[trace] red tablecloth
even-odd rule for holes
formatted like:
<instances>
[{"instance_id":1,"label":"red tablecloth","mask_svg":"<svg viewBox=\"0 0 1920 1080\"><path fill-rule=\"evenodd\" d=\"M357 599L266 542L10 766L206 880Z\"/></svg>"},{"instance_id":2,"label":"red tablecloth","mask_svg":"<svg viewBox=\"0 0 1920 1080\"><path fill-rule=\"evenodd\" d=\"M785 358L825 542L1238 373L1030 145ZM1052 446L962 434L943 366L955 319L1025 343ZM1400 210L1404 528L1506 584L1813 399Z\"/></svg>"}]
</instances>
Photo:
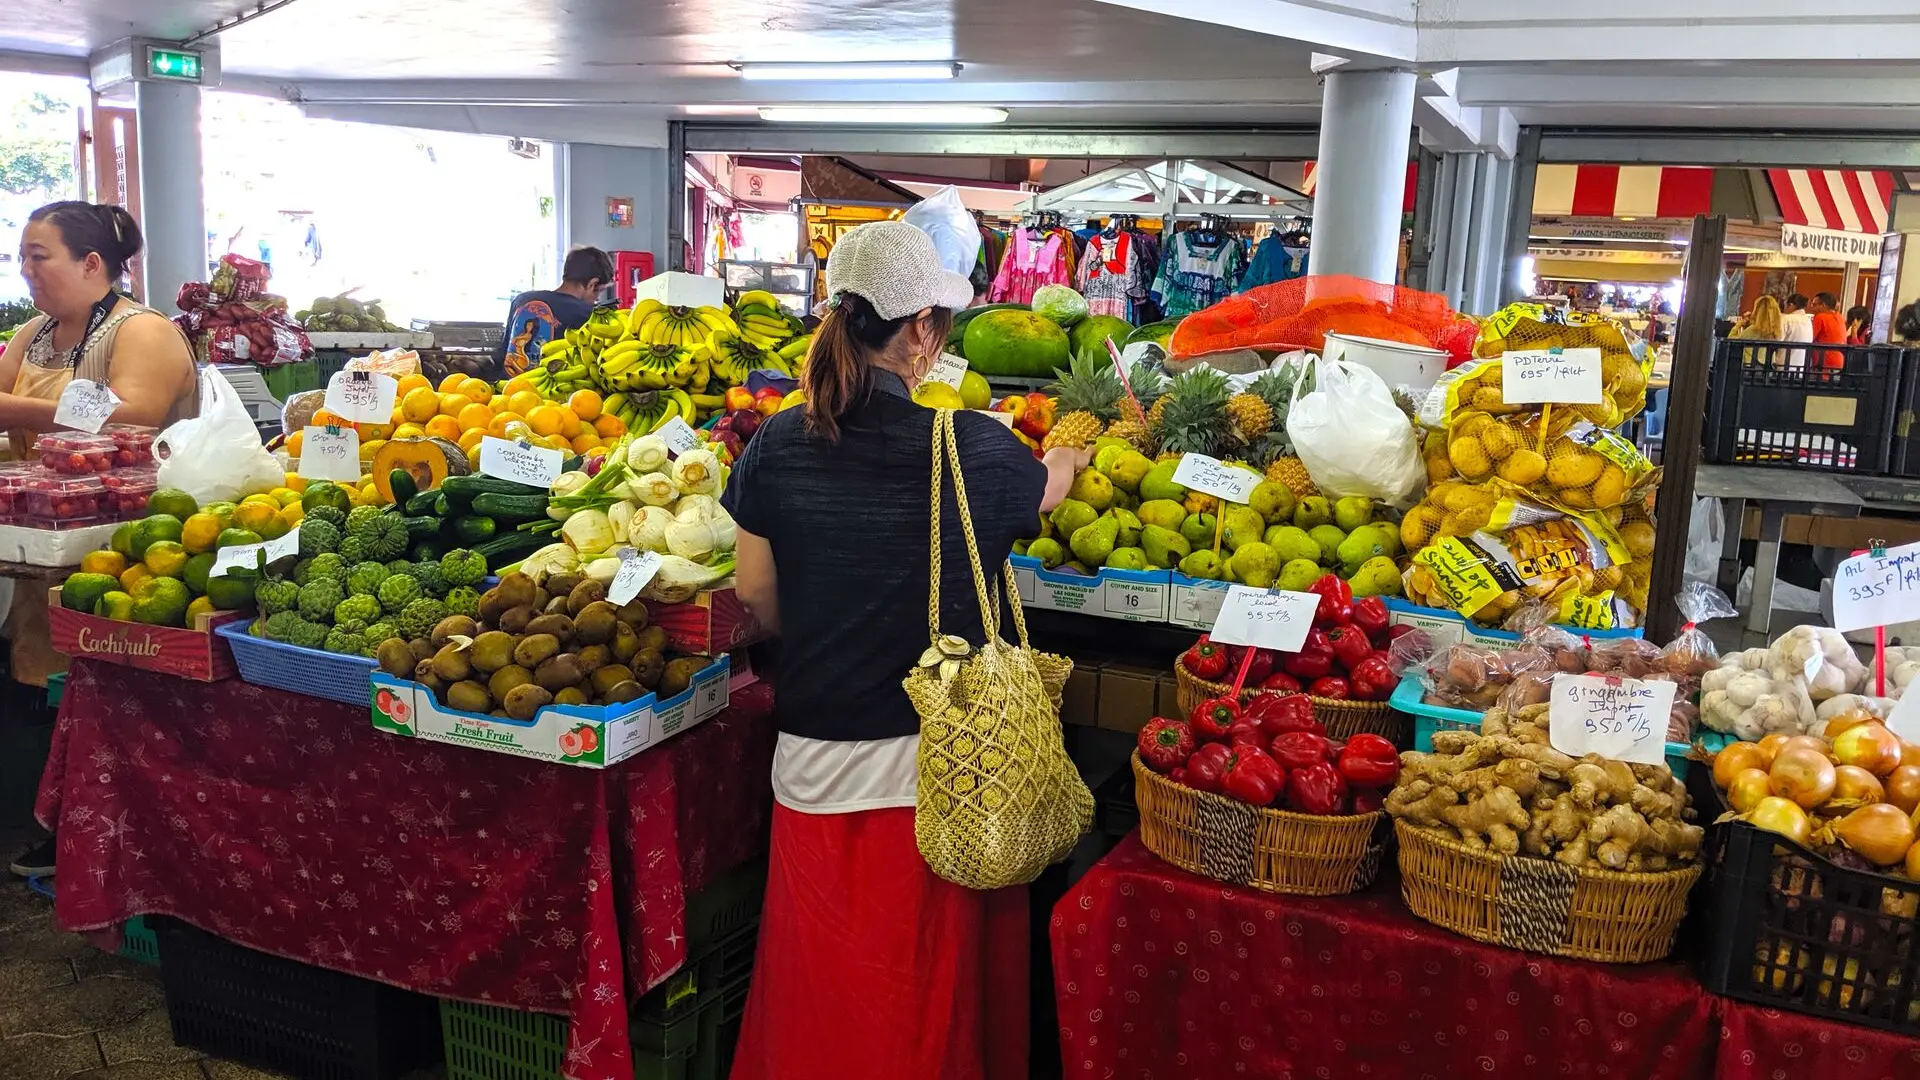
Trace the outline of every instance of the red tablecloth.
<instances>
[{"instance_id":1,"label":"red tablecloth","mask_svg":"<svg viewBox=\"0 0 1920 1080\"><path fill-rule=\"evenodd\" d=\"M1135 834L1092 868L1055 908L1050 927L1065 1075L1143 1080L1219 1080L1241 1076L1282 1080L1542 1075L1647 1080L1893 1080L1920 1077L1920 1038L1755 1006L1708 994L1681 963L1611 966L1540 956L1476 943L1415 919L1401 904L1395 876L1356 896L1319 899L1281 896L1229 886L1177 870L1148 853Z\"/></svg>"},{"instance_id":2,"label":"red tablecloth","mask_svg":"<svg viewBox=\"0 0 1920 1080\"><path fill-rule=\"evenodd\" d=\"M400 738L374 732L366 709L231 681L206 685L97 662L73 662L36 813L58 836L57 921L71 931L98 929L140 914L169 914L249 947L434 995L567 1014L572 1021L568 1072L576 1080L630 1080L625 1001L659 983L685 960L684 895L764 846L770 804L771 690L759 685L737 692L728 712L612 770L594 771Z\"/></svg>"}]
</instances>

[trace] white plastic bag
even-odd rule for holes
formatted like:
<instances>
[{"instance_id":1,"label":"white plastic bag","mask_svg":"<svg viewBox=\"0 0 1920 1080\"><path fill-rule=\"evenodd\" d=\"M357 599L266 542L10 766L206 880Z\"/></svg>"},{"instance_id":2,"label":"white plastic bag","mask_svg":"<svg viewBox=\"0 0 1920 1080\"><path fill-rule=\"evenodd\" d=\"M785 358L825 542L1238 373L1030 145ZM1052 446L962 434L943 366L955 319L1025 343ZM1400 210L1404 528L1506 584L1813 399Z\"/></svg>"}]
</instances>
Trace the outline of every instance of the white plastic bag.
<instances>
[{"instance_id":1,"label":"white plastic bag","mask_svg":"<svg viewBox=\"0 0 1920 1080\"><path fill-rule=\"evenodd\" d=\"M1344 361L1323 359L1315 364L1315 388L1303 395L1297 382L1286 426L1289 437L1317 486L1329 497L1364 496L1403 509L1412 506L1424 489L1426 473L1411 421L1395 403L1386 383L1372 370Z\"/></svg>"},{"instance_id":2,"label":"white plastic bag","mask_svg":"<svg viewBox=\"0 0 1920 1080\"><path fill-rule=\"evenodd\" d=\"M965 276L972 275L981 247L981 238L978 225L962 201L957 187L950 185L940 189L908 209L902 219L927 233L932 240L944 269Z\"/></svg>"},{"instance_id":3,"label":"white plastic bag","mask_svg":"<svg viewBox=\"0 0 1920 1080\"><path fill-rule=\"evenodd\" d=\"M183 489L201 504L219 501L237 501L248 494L267 491L284 482L284 473L273 456L264 449L258 430L234 388L215 366L209 365L201 373L200 416L181 420L164 429L155 439L153 453L160 462L157 475L159 487Z\"/></svg>"},{"instance_id":4,"label":"white plastic bag","mask_svg":"<svg viewBox=\"0 0 1920 1080\"><path fill-rule=\"evenodd\" d=\"M1691 510L1683 576L1686 581L1714 584L1717 580L1725 532L1725 521L1721 503L1717 497L1703 496L1695 498Z\"/></svg>"}]
</instances>

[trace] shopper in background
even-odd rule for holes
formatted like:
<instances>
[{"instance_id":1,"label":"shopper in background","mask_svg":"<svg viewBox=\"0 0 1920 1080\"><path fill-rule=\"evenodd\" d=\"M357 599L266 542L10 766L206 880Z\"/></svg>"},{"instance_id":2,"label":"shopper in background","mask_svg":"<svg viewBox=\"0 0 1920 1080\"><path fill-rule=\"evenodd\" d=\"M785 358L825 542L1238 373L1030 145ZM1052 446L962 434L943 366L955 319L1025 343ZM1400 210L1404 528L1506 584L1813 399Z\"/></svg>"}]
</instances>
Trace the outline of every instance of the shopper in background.
<instances>
[{"instance_id":1,"label":"shopper in background","mask_svg":"<svg viewBox=\"0 0 1920 1080\"><path fill-rule=\"evenodd\" d=\"M1833 293L1824 291L1816 294L1807 309L1811 313L1812 339L1816 344L1847 344L1847 328L1837 310L1837 298ZM1820 354L1824 366L1831 369L1843 367L1845 362L1844 354L1836 351L1826 351Z\"/></svg>"},{"instance_id":2,"label":"shopper in background","mask_svg":"<svg viewBox=\"0 0 1920 1080\"><path fill-rule=\"evenodd\" d=\"M1903 344L1920 344L1920 303L1910 303L1898 309L1893 322L1893 331L1896 338Z\"/></svg>"},{"instance_id":3,"label":"shopper in background","mask_svg":"<svg viewBox=\"0 0 1920 1080\"><path fill-rule=\"evenodd\" d=\"M1812 317L1806 310L1808 301L1803 294L1795 293L1788 296L1783 303L1782 331L1780 340L1796 342L1813 342ZM1805 350L1788 350L1786 361L1788 367L1803 368L1807 362Z\"/></svg>"},{"instance_id":4,"label":"shopper in background","mask_svg":"<svg viewBox=\"0 0 1920 1080\"><path fill-rule=\"evenodd\" d=\"M578 247L568 253L563 265L563 280L557 289L532 291L516 295L510 305L503 338L494 351L495 372L500 377L512 377L539 363L542 347L565 332L584 325L591 314L601 290L613 280L613 263L605 251L595 247Z\"/></svg>"},{"instance_id":5,"label":"shopper in background","mask_svg":"<svg viewBox=\"0 0 1920 1080\"><path fill-rule=\"evenodd\" d=\"M1870 309L1863 305L1856 305L1848 310L1846 317L1846 342L1851 345L1864 345L1869 343L1870 329Z\"/></svg>"},{"instance_id":6,"label":"shopper in background","mask_svg":"<svg viewBox=\"0 0 1920 1080\"><path fill-rule=\"evenodd\" d=\"M825 269L829 309L815 334L804 376L806 407L776 414L761 427L736 466L722 501L737 522L737 589L751 612L780 637L770 868L751 992L731 1075L739 1080L1023 1080L1027 1071L1029 929L1025 888L974 892L935 877L915 847L919 719L901 684L927 647L932 412L909 396L940 354L953 317L974 295L969 279L942 269L930 238L907 222L877 222L844 233ZM995 578L1017 538L1034 535L1041 513L1059 504L1088 453L1057 448L1040 461L1002 425L976 413L959 412L955 427L979 557ZM943 513L941 628L979 644L984 632L949 482ZM847 517L847 493L858 491L864 507L857 525Z\"/></svg>"},{"instance_id":7,"label":"shopper in background","mask_svg":"<svg viewBox=\"0 0 1920 1080\"><path fill-rule=\"evenodd\" d=\"M1728 336L1734 339L1765 341L1785 340L1782 336L1782 316L1779 304L1772 296L1763 295L1756 300L1752 312ZM1744 349L1742 359L1742 365L1750 366L1779 364L1783 361L1784 350Z\"/></svg>"}]
</instances>

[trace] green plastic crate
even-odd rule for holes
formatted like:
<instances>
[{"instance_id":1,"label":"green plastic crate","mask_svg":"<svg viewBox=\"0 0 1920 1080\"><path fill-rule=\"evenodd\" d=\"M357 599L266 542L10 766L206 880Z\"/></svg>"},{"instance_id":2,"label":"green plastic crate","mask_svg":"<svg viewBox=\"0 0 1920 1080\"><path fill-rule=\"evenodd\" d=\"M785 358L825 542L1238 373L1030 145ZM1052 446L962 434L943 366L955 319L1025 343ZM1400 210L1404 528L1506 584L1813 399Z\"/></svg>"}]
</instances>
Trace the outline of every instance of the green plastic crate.
<instances>
[{"instance_id":1,"label":"green plastic crate","mask_svg":"<svg viewBox=\"0 0 1920 1080\"><path fill-rule=\"evenodd\" d=\"M699 1009L716 994L723 994L750 977L757 945L757 925L750 925L719 944L690 959L679 969L637 1002L632 1009L636 1017L657 1023L666 1023Z\"/></svg>"},{"instance_id":2,"label":"green plastic crate","mask_svg":"<svg viewBox=\"0 0 1920 1080\"><path fill-rule=\"evenodd\" d=\"M65 671L49 675L46 687L46 699L49 707L57 710L63 697L65 684L67 676Z\"/></svg>"},{"instance_id":3,"label":"green plastic crate","mask_svg":"<svg viewBox=\"0 0 1920 1080\"><path fill-rule=\"evenodd\" d=\"M119 955L152 966L160 966L159 946L156 934L147 925L144 917L136 916L123 923L123 938Z\"/></svg>"},{"instance_id":4,"label":"green plastic crate","mask_svg":"<svg viewBox=\"0 0 1920 1080\"><path fill-rule=\"evenodd\" d=\"M320 388L320 364L313 359L290 364L278 365L261 369L264 380L269 390L276 399L283 401L293 394Z\"/></svg>"},{"instance_id":5,"label":"green plastic crate","mask_svg":"<svg viewBox=\"0 0 1920 1080\"><path fill-rule=\"evenodd\" d=\"M768 869L765 855L737 867L709 883L702 889L687 898L684 921L688 958L700 957L729 941L741 930L757 926L764 898Z\"/></svg>"},{"instance_id":6,"label":"green plastic crate","mask_svg":"<svg viewBox=\"0 0 1920 1080\"><path fill-rule=\"evenodd\" d=\"M447 1000L441 1001L441 1013L447 1080L560 1080L568 1025L563 1017ZM700 1009L664 1025L637 1019L631 1028L635 1080L727 1080L749 986L744 980L722 994L708 998Z\"/></svg>"}]
</instances>

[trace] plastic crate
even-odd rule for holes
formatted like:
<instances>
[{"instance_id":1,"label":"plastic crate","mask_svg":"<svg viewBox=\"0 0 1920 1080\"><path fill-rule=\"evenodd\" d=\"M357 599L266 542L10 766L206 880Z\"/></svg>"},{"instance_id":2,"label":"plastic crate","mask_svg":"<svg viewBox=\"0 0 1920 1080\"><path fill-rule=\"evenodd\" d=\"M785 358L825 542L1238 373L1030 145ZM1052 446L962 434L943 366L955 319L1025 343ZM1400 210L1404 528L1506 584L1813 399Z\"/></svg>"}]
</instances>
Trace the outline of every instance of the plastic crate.
<instances>
[{"instance_id":1,"label":"plastic crate","mask_svg":"<svg viewBox=\"0 0 1920 1080\"><path fill-rule=\"evenodd\" d=\"M670 1023L701 1009L717 996L724 996L734 987L750 978L757 946L758 926L752 924L712 947L696 953L690 948L688 962L633 1005L633 1016L658 1024Z\"/></svg>"},{"instance_id":2,"label":"plastic crate","mask_svg":"<svg viewBox=\"0 0 1920 1080\"><path fill-rule=\"evenodd\" d=\"M1890 465L1897 394L1909 357L1905 350L1889 346L1819 346L1791 343L1789 348L1806 354L1808 367L1773 366L1782 351L1771 344L1727 339L1716 343L1704 437L1704 460L1712 463L1769 466L1876 475L1886 473ZM1821 355L1838 352L1845 360L1842 368L1821 367Z\"/></svg>"},{"instance_id":3,"label":"plastic crate","mask_svg":"<svg viewBox=\"0 0 1920 1080\"><path fill-rule=\"evenodd\" d=\"M160 959L157 935L142 916L136 916L123 922L122 944L117 954L151 966L159 966Z\"/></svg>"},{"instance_id":4,"label":"plastic crate","mask_svg":"<svg viewBox=\"0 0 1920 1080\"><path fill-rule=\"evenodd\" d=\"M286 364L276 365L259 369L268 390L276 400L283 401L294 394L321 388L318 362L313 359Z\"/></svg>"},{"instance_id":5,"label":"plastic crate","mask_svg":"<svg viewBox=\"0 0 1920 1080\"><path fill-rule=\"evenodd\" d=\"M57 672L49 676L46 685L46 700L49 707L57 711L64 694L64 690L67 676L65 672Z\"/></svg>"},{"instance_id":6,"label":"plastic crate","mask_svg":"<svg viewBox=\"0 0 1920 1080\"><path fill-rule=\"evenodd\" d=\"M1122 767L1094 790L1096 827L1104 835L1121 839L1130 833L1139 825L1139 815L1134 792L1134 777L1131 767Z\"/></svg>"},{"instance_id":7,"label":"plastic crate","mask_svg":"<svg viewBox=\"0 0 1920 1080\"><path fill-rule=\"evenodd\" d=\"M371 699L371 674L378 664L374 659L305 648L252 636L249 632L252 619L220 625L215 631L228 641L242 681L355 705L367 705Z\"/></svg>"},{"instance_id":8,"label":"plastic crate","mask_svg":"<svg viewBox=\"0 0 1920 1080\"><path fill-rule=\"evenodd\" d=\"M387 985L253 951L172 919L153 919L165 962L160 968L174 1041L213 1055L306 1080L387 1080L441 1060L442 1043L434 1022L435 999Z\"/></svg>"},{"instance_id":9,"label":"plastic crate","mask_svg":"<svg viewBox=\"0 0 1920 1080\"><path fill-rule=\"evenodd\" d=\"M742 930L757 928L765 894L768 866L765 856L760 856L734 868L687 897L684 920L688 957L700 957L731 939Z\"/></svg>"},{"instance_id":10,"label":"plastic crate","mask_svg":"<svg viewBox=\"0 0 1920 1080\"><path fill-rule=\"evenodd\" d=\"M1907 356L1895 413L1890 461L1890 471L1893 476L1920 479L1920 356L1910 351Z\"/></svg>"},{"instance_id":11,"label":"plastic crate","mask_svg":"<svg viewBox=\"0 0 1920 1080\"><path fill-rule=\"evenodd\" d=\"M1912 1034L1920 1031L1920 883L1888 874L1846 869L1778 835L1739 821L1728 821L1711 827L1703 853L1705 869L1692 906L1711 915L1702 921L1707 940L1701 960L1701 980L1708 991L1772 1007ZM1688 785L1702 821L1714 821L1727 807L1703 768Z\"/></svg>"}]
</instances>

